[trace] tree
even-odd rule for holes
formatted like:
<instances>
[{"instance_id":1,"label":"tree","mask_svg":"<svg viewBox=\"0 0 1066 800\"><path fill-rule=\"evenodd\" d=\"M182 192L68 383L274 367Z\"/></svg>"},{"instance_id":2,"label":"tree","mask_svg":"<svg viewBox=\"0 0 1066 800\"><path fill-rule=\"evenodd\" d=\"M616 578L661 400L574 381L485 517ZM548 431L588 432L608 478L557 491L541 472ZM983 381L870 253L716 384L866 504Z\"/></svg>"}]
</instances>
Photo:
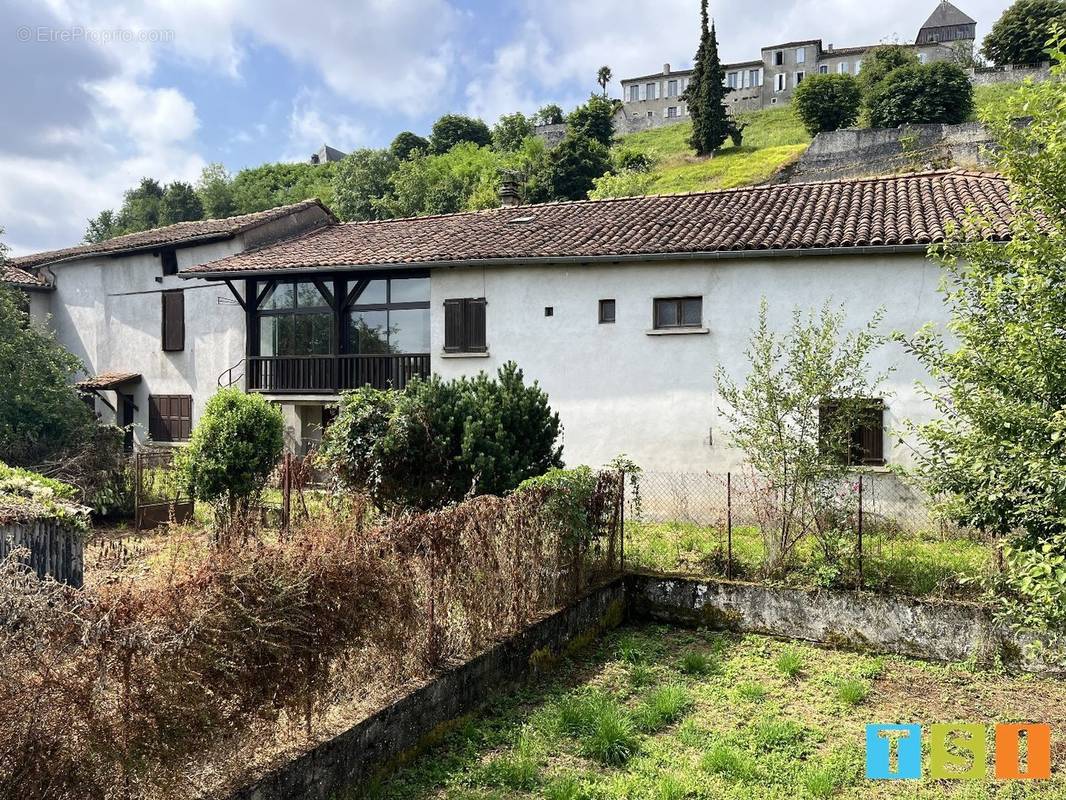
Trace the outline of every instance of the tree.
<instances>
[{"instance_id":1,"label":"tree","mask_svg":"<svg viewBox=\"0 0 1066 800\"><path fill-rule=\"evenodd\" d=\"M208 219L217 219L230 217L238 213L232 185L233 179L222 163L213 163L204 167L197 183L196 189L203 207L204 217Z\"/></svg>"},{"instance_id":2,"label":"tree","mask_svg":"<svg viewBox=\"0 0 1066 800\"><path fill-rule=\"evenodd\" d=\"M397 166L398 160L390 150L359 149L351 153L341 161L334 179L334 210L341 219L359 221L385 218L389 215L382 202L390 189L389 180Z\"/></svg>"},{"instance_id":3,"label":"tree","mask_svg":"<svg viewBox=\"0 0 1066 800\"><path fill-rule=\"evenodd\" d=\"M558 105L553 103L542 106L534 116L533 120L535 125L554 125L563 124L565 120L564 114L562 108Z\"/></svg>"},{"instance_id":4,"label":"tree","mask_svg":"<svg viewBox=\"0 0 1066 800\"><path fill-rule=\"evenodd\" d=\"M827 302L817 313L794 309L791 328L782 335L770 329L768 304L763 300L747 353L751 368L741 386L720 367L716 373L717 388L726 406L721 411L730 426L730 437L765 484L757 494L764 539L771 571L785 569L797 543L807 534L816 534L830 564L839 561L840 488L849 469L848 446L850 433L864 413L864 399L876 396L883 376L869 376L868 357L885 341L878 331L881 312L857 331L844 333L845 309L834 310ZM832 414L825 414L825 401L833 400Z\"/></svg>"},{"instance_id":5,"label":"tree","mask_svg":"<svg viewBox=\"0 0 1066 800\"><path fill-rule=\"evenodd\" d=\"M136 187L125 192L123 205L118 214L117 226L121 234L146 230L160 226L160 208L164 193L162 186L155 179L144 177Z\"/></svg>"},{"instance_id":6,"label":"tree","mask_svg":"<svg viewBox=\"0 0 1066 800\"><path fill-rule=\"evenodd\" d=\"M614 134L614 127L613 118L615 111L614 103L605 97L592 95L584 105L576 107L567 118L568 133L581 137L586 137L600 143L605 147L610 147Z\"/></svg>"},{"instance_id":7,"label":"tree","mask_svg":"<svg viewBox=\"0 0 1066 800\"><path fill-rule=\"evenodd\" d=\"M119 234L116 215L111 209L105 209L94 218L89 220L84 239L85 243L98 243L111 238Z\"/></svg>"},{"instance_id":8,"label":"tree","mask_svg":"<svg viewBox=\"0 0 1066 800\"><path fill-rule=\"evenodd\" d=\"M531 202L542 202L550 200L575 200L586 199L594 184L594 180L604 175L610 167L609 151L602 143L588 137L568 132L558 146L548 152L531 176L526 198Z\"/></svg>"},{"instance_id":9,"label":"tree","mask_svg":"<svg viewBox=\"0 0 1066 800\"><path fill-rule=\"evenodd\" d=\"M476 377L445 381L438 377L410 382L403 391L380 391L366 387L342 396L339 414L325 434L320 456L342 487L366 493L379 508L392 511L409 508L428 509L459 501L470 494L503 494L529 479L561 465L560 422L537 384L527 385L520 369L508 362L493 379L483 372Z\"/></svg>"},{"instance_id":10,"label":"tree","mask_svg":"<svg viewBox=\"0 0 1066 800\"><path fill-rule=\"evenodd\" d=\"M480 147L470 142L462 142L442 155L417 155L409 160L400 162L389 178L390 190L382 202L382 212L388 216L401 217L431 214L452 213L471 208L474 195L491 197L491 205L498 205L497 191L498 174L502 161L501 155L487 147ZM479 202L476 207L487 207L484 202Z\"/></svg>"},{"instance_id":11,"label":"tree","mask_svg":"<svg viewBox=\"0 0 1066 800\"><path fill-rule=\"evenodd\" d=\"M608 87L612 79L612 71L610 67L605 65L600 67L597 74L597 82L601 87L603 96L606 100L608 96Z\"/></svg>"},{"instance_id":12,"label":"tree","mask_svg":"<svg viewBox=\"0 0 1066 800\"><path fill-rule=\"evenodd\" d=\"M946 62L938 62L926 65L911 65L898 68L889 73L866 98L871 127L897 127L904 124L941 123L956 124L966 121L973 112L973 86L964 71L957 66Z\"/></svg>"},{"instance_id":13,"label":"tree","mask_svg":"<svg viewBox=\"0 0 1066 800\"><path fill-rule=\"evenodd\" d=\"M698 155L712 155L736 129L729 119L724 101L725 95L732 90L725 86L725 73L720 60L715 28L712 23L708 30L708 15L707 0L701 0L701 38L694 65L693 74L684 96L693 122L693 131L690 143Z\"/></svg>"},{"instance_id":14,"label":"tree","mask_svg":"<svg viewBox=\"0 0 1066 800\"><path fill-rule=\"evenodd\" d=\"M1066 38L1061 28L1054 36L1052 81L1024 86L1017 95L982 116L997 142L997 169L1009 180L1013 210L1007 243L990 243L983 220L972 218L956 230L944 246L931 249L948 274L942 290L951 315L946 336L929 326L903 341L934 379L925 394L940 415L935 422L913 426L919 441L918 472L934 496L946 497L945 510L954 520L1005 539L1004 611L1012 622L1062 629L1066 624L1066 373L1061 366L1066 360L1066 304L1062 290L1066 280ZM1015 118L1032 117L1028 126L1016 126Z\"/></svg>"},{"instance_id":15,"label":"tree","mask_svg":"<svg viewBox=\"0 0 1066 800\"><path fill-rule=\"evenodd\" d=\"M204 209L200 199L192 185L180 181L176 181L166 185L159 207L159 223L164 226L178 222L200 220L204 218Z\"/></svg>"},{"instance_id":16,"label":"tree","mask_svg":"<svg viewBox=\"0 0 1066 800\"><path fill-rule=\"evenodd\" d=\"M818 74L806 78L796 89L793 96L793 104L808 133L813 136L821 132L832 131L853 126L858 119L862 98L858 82L853 76L842 74Z\"/></svg>"},{"instance_id":17,"label":"tree","mask_svg":"<svg viewBox=\"0 0 1066 800\"><path fill-rule=\"evenodd\" d=\"M243 214L265 210L314 198L321 200L327 206L332 206L334 178L341 162L328 162L317 165L304 162L264 164L258 167L241 170L233 180L232 189L238 213Z\"/></svg>"},{"instance_id":18,"label":"tree","mask_svg":"<svg viewBox=\"0 0 1066 800\"><path fill-rule=\"evenodd\" d=\"M32 466L57 457L89 439L95 428L95 419L73 386L74 377L83 369L81 362L57 342L54 336L42 326L31 323L24 297L19 290L0 285L0 373L6 377L0 384L0 461L17 466ZM5 257L0 249L0 266Z\"/></svg>"},{"instance_id":19,"label":"tree","mask_svg":"<svg viewBox=\"0 0 1066 800\"><path fill-rule=\"evenodd\" d=\"M258 393L247 393L235 388L224 388L209 399L187 447L178 452L177 462L186 487L192 496L210 503L215 507L217 524L221 533L228 525L244 518L262 491L267 479L276 466L284 448L284 423L281 410Z\"/></svg>"},{"instance_id":20,"label":"tree","mask_svg":"<svg viewBox=\"0 0 1066 800\"><path fill-rule=\"evenodd\" d=\"M396 136L390 145L389 150L394 158L398 161L410 160L415 151L420 151L423 153L428 153L430 144L428 140L410 131L403 131Z\"/></svg>"},{"instance_id":21,"label":"tree","mask_svg":"<svg viewBox=\"0 0 1066 800\"><path fill-rule=\"evenodd\" d=\"M519 149L526 138L534 134L533 125L520 111L509 115L502 115L494 126L492 134L493 147L499 152L512 152Z\"/></svg>"},{"instance_id":22,"label":"tree","mask_svg":"<svg viewBox=\"0 0 1066 800\"><path fill-rule=\"evenodd\" d=\"M463 142L471 142L480 147L492 145L492 135L488 127L482 120L456 114L446 114L438 119L433 125L430 140L430 154L442 154L448 152L454 146Z\"/></svg>"},{"instance_id":23,"label":"tree","mask_svg":"<svg viewBox=\"0 0 1066 800\"><path fill-rule=\"evenodd\" d=\"M982 49L983 55L997 65L1030 64L1047 60L1047 45L1053 23L1066 24L1066 0L1016 0L999 18L983 41Z\"/></svg>"},{"instance_id":24,"label":"tree","mask_svg":"<svg viewBox=\"0 0 1066 800\"><path fill-rule=\"evenodd\" d=\"M857 78L861 90L865 96L875 90L889 73L900 67L918 65L920 61L913 49L897 44L888 44L875 47L863 57L862 69Z\"/></svg>"}]
</instances>

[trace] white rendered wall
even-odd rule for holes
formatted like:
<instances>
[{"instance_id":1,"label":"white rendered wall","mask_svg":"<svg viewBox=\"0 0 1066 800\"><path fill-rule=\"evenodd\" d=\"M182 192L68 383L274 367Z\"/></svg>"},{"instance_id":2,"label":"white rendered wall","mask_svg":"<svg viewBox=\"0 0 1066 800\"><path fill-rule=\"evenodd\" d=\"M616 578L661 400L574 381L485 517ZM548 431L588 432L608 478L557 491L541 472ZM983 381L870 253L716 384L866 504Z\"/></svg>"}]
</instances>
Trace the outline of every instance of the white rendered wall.
<instances>
[{"instance_id":1,"label":"white rendered wall","mask_svg":"<svg viewBox=\"0 0 1066 800\"><path fill-rule=\"evenodd\" d=\"M432 275L433 371L447 377L494 370L511 359L546 390L565 427L564 458L567 464L601 465L623 451L647 470L669 472L719 472L740 467L742 455L730 446L715 388L714 369L720 363L739 381L747 373L745 351L762 296L767 298L776 327L787 327L793 306L818 307L827 299L845 305L849 324L859 328L881 305L886 309L883 330L912 333L925 323L946 318L937 289L940 269L918 254L889 256L838 256L823 258L749 258L727 261L568 266L436 269ZM886 426L896 430L904 419L926 420L932 411L914 389L924 372L898 345L890 344L874 356L872 370L896 369L885 385ZM446 298L486 296L488 358L452 358L443 356L443 302ZM705 335L650 335L653 297L702 295ZM598 299L615 298L617 322L598 325ZM885 434L888 463L908 463L908 448L895 447L896 436ZM553 307L553 317L544 316L545 306Z\"/></svg>"}]
</instances>

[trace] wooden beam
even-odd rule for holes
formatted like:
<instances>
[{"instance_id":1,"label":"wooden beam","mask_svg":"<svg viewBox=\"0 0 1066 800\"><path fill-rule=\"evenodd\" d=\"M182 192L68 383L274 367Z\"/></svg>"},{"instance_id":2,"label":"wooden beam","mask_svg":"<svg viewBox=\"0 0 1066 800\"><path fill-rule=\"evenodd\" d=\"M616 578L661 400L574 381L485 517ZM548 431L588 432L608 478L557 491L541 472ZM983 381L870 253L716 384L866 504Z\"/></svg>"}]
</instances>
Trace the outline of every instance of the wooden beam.
<instances>
[{"instance_id":1,"label":"wooden beam","mask_svg":"<svg viewBox=\"0 0 1066 800\"><path fill-rule=\"evenodd\" d=\"M237 290L232 281L228 280L224 280L225 285L226 285L235 299L243 310L247 311L247 303Z\"/></svg>"}]
</instances>

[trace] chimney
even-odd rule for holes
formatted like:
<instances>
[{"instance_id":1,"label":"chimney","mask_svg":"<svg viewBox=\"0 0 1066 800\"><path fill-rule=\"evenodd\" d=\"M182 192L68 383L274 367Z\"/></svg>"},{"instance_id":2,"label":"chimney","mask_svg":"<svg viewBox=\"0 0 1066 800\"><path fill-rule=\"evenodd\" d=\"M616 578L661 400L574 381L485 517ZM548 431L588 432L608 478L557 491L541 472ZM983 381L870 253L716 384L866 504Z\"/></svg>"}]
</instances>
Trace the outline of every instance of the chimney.
<instances>
[{"instance_id":1,"label":"chimney","mask_svg":"<svg viewBox=\"0 0 1066 800\"><path fill-rule=\"evenodd\" d=\"M669 63L665 63L663 67L663 74L665 75L669 75L671 71L671 66Z\"/></svg>"},{"instance_id":2,"label":"chimney","mask_svg":"<svg viewBox=\"0 0 1066 800\"><path fill-rule=\"evenodd\" d=\"M826 47L826 51L831 53L834 50L834 46L832 42L829 42Z\"/></svg>"},{"instance_id":3,"label":"chimney","mask_svg":"<svg viewBox=\"0 0 1066 800\"><path fill-rule=\"evenodd\" d=\"M504 175L501 179L498 192L500 203L502 207L513 207L521 205L521 198L518 189L518 184L516 178L511 175Z\"/></svg>"}]
</instances>

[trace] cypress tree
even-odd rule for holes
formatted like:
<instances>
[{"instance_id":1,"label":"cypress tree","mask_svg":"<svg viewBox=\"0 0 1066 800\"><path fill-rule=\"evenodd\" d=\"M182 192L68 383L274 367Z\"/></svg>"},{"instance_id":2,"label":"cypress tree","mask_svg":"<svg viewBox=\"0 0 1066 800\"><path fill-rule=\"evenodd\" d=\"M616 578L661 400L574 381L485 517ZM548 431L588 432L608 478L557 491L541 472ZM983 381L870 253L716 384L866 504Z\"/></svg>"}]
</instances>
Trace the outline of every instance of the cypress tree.
<instances>
[{"instance_id":1,"label":"cypress tree","mask_svg":"<svg viewBox=\"0 0 1066 800\"><path fill-rule=\"evenodd\" d=\"M707 0L701 0L701 38L694 65L693 74L686 92L686 99L693 124L693 131L690 144L699 156L713 154L731 134L733 127L727 115L724 99L729 90L725 86L725 74L719 57L715 26L709 22Z\"/></svg>"}]
</instances>

